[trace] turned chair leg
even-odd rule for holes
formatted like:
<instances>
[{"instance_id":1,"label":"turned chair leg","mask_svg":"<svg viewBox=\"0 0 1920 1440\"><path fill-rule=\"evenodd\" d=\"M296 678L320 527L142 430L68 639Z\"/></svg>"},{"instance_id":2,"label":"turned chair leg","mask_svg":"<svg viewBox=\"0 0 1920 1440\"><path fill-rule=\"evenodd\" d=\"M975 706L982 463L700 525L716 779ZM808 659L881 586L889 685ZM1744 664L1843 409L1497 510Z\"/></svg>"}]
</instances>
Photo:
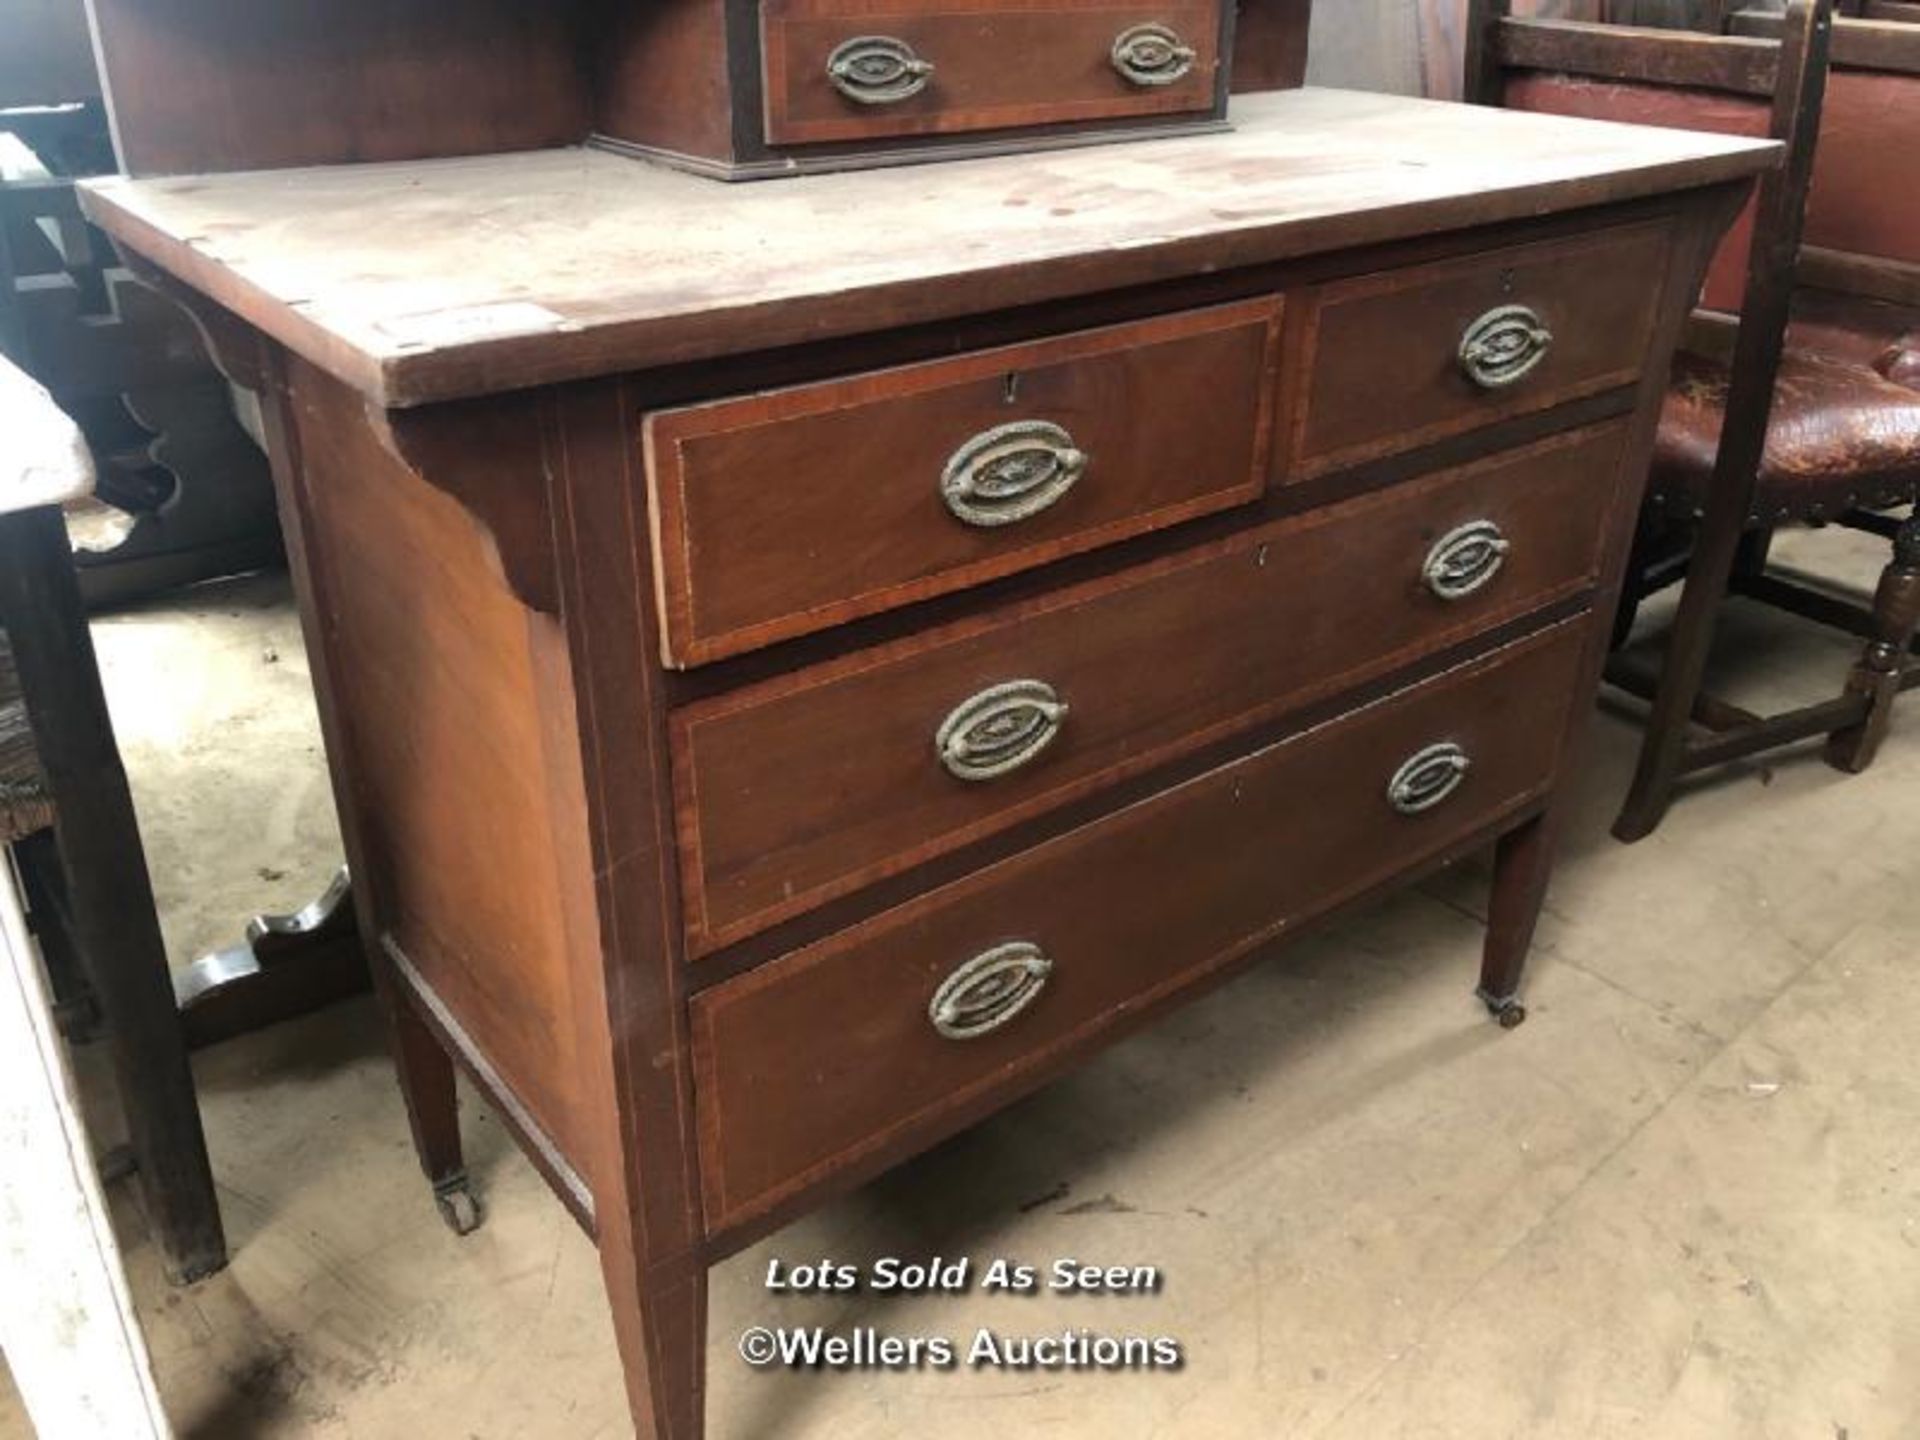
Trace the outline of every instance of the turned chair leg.
<instances>
[{"instance_id":1,"label":"turned chair leg","mask_svg":"<svg viewBox=\"0 0 1920 1440\"><path fill-rule=\"evenodd\" d=\"M1880 580L1873 608L1874 634L1848 679L1847 692L1866 696L1870 705L1864 721L1831 734L1825 752L1828 763L1845 772L1858 773L1868 768L1889 728L1894 704L1901 686L1904 660L1920 622L1920 511L1919 507L1898 530L1893 543L1893 555Z\"/></svg>"}]
</instances>

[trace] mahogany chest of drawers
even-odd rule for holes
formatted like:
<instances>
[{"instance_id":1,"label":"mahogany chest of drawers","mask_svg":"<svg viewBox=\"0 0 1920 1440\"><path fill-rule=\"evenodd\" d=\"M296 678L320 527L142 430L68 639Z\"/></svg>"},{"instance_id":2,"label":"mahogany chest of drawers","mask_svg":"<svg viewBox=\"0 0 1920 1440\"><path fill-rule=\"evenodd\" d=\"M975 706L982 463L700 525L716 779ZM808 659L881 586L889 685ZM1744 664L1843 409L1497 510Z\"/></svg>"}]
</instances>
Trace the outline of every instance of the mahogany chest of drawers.
<instances>
[{"instance_id":1,"label":"mahogany chest of drawers","mask_svg":"<svg viewBox=\"0 0 1920 1440\"><path fill-rule=\"evenodd\" d=\"M1561 781L1595 685L1669 354L1715 240L1772 146L1307 89L1248 100L1232 134L972 162L733 188L587 151L94 185L88 208L157 279L192 302L237 380L262 392L364 923L376 944L421 1159L455 1220L470 1219L453 1098L456 1061L484 1091L600 1247L640 1433L687 1438L701 1431L707 1266L798 1213L982 1117L1322 916L1489 844L1499 853L1481 995L1508 1022L1549 869Z\"/></svg>"}]
</instances>

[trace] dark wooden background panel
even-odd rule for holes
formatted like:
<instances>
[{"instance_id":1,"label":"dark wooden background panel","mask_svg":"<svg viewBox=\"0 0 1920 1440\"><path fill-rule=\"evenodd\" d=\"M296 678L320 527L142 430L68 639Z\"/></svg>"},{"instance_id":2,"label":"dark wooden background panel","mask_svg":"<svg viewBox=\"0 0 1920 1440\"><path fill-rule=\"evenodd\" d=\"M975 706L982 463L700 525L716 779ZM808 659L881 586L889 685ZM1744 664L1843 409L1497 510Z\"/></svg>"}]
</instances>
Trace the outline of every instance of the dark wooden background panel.
<instances>
[{"instance_id":1,"label":"dark wooden background panel","mask_svg":"<svg viewBox=\"0 0 1920 1440\"><path fill-rule=\"evenodd\" d=\"M466 0L454 25L440 0L86 0L105 40L102 57L124 169L135 175L237 170L484 153L575 143L588 134L587 89L581 79L577 5L560 0Z\"/></svg>"},{"instance_id":2,"label":"dark wooden background panel","mask_svg":"<svg viewBox=\"0 0 1920 1440\"><path fill-rule=\"evenodd\" d=\"M1313 0L1236 0L1232 86L1235 91L1286 89L1302 84L1307 68L1307 27L1299 21L1310 9Z\"/></svg>"},{"instance_id":3,"label":"dark wooden background panel","mask_svg":"<svg viewBox=\"0 0 1920 1440\"><path fill-rule=\"evenodd\" d=\"M0 0L0 107L58 104L97 97L99 92L83 0Z\"/></svg>"}]
</instances>

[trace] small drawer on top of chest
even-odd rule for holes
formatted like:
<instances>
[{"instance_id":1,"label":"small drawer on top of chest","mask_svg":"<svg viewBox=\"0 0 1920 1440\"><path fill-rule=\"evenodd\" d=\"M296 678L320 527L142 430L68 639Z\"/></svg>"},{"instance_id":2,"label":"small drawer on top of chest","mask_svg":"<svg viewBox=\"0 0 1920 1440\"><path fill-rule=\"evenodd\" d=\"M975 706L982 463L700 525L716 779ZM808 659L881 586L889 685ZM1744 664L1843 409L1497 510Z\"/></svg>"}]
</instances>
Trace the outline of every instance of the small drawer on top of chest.
<instances>
[{"instance_id":1,"label":"small drawer on top of chest","mask_svg":"<svg viewBox=\"0 0 1920 1440\"><path fill-rule=\"evenodd\" d=\"M1255 499L1268 482L1281 300L1266 297L937 361L652 414L644 428L665 662L676 667L699 664L947 592Z\"/></svg>"},{"instance_id":2,"label":"small drawer on top of chest","mask_svg":"<svg viewBox=\"0 0 1920 1440\"><path fill-rule=\"evenodd\" d=\"M1608 513L1618 502L1624 422L1612 422L1324 509L1269 523L1139 569L685 707L670 719L689 948L701 955L832 898L1314 701L1328 697L1593 585Z\"/></svg>"},{"instance_id":3,"label":"small drawer on top of chest","mask_svg":"<svg viewBox=\"0 0 1920 1440\"><path fill-rule=\"evenodd\" d=\"M771 0L762 0L766 140L781 145L995 130L1211 111L1218 96L1222 12L1219 0L1175 0L1162 6L1125 0Z\"/></svg>"},{"instance_id":4,"label":"small drawer on top of chest","mask_svg":"<svg viewBox=\"0 0 1920 1440\"><path fill-rule=\"evenodd\" d=\"M1544 792L1554 775L1586 648L1587 624L1572 621L1088 825L695 996L691 1008L707 1219L715 1230L764 1210L803 1185L883 1152L894 1157L929 1143L1026 1087L1051 1061L1290 926L1465 841Z\"/></svg>"},{"instance_id":5,"label":"small drawer on top of chest","mask_svg":"<svg viewBox=\"0 0 1920 1440\"><path fill-rule=\"evenodd\" d=\"M1309 306L1307 352L1292 382L1298 386L1288 449L1291 476L1306 477L1428 444L1478 427L1633 383L1642 374L1661 297L1655 280L1666 273L1669 227L1653 223L1580 235L1329 284L1297 302Z\"/></svg>"}]
</instances>

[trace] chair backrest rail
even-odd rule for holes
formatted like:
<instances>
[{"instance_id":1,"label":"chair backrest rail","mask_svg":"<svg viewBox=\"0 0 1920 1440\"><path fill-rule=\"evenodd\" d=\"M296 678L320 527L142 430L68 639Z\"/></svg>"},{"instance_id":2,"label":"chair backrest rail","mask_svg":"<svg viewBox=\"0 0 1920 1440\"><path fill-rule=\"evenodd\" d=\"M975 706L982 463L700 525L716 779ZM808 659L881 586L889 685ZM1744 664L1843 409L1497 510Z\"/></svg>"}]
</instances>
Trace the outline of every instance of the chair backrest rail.
<instances>
[{"instance_id":1,"label":"chair backrest rail","mask_svg":"<svg viewBox=\"0 0 1920 1440\"><path fill-rule=\"evenodd\" d=\"M1841 18L1835 22L1831 50L1831 62L1839 68L1920 74L1920 22L1920 4L1913 4L1910 20ZM1745 8L1729 16L1728 25L1736 37L1778 37L1782 31L1781 14Z\"/></svg>"},{"instance_id":2,"label":"chair backrest rail","mask_svg":"<svg viewBox=\"0 0 1920 1440\"><path fill-rule=\"evenodd\" d=\"M1694 87L1762 97L1772 96L1779 86L1781 49L1776 39L1654 30L1589 22L1514 18L1499 17L1491 38L1499 66L1660 85Z\"/></svg>"},{"instance_id":3,"label":"chair backrest rail","mask_svg":"<svg viewBox=\"0 0 1920 1440\"><path fill-rule=\"evenodd\" d=\"M1806 246L1801 251L1798 276L1803 287L1889 303L1920 308L1920 265L1893 259L1824 247Z\"/></svg>"}]
</instances>

